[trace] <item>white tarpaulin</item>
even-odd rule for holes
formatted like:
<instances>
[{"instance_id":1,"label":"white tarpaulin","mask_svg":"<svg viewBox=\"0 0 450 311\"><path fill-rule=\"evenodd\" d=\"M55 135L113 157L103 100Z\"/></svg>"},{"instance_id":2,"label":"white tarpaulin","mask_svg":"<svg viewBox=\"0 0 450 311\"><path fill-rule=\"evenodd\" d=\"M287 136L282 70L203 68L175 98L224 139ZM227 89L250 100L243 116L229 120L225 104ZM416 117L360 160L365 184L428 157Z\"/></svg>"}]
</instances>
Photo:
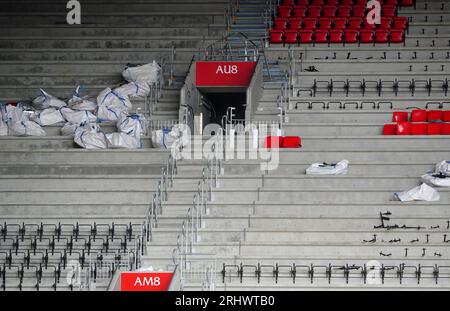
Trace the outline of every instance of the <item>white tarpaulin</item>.
<instances>
[{"instance_id":1,"label":"white tarpaulin","mask_svg":"<svg viewBox=\"0 0 450 311\"><path fill-rule=\"evenodd\" d=\"M113 133L111 134L106 134L106 138L108 143L108 148L116 148L133 149L137 149L142 147L141 145L141 141L138 139L125 133Z\"/></svg>"},{"instance_id":2,"label":"white tarpaulin","mask_svg":"<svg viewBox=\"0 0 450 311\"><path fill-rule=\"evenodd\" d=\"M348 170L349 161L347 160L343 160L335 164L319 163L315 163L306 169L306 174L311 175L334 175L347 174Z\"/></svg>"},{"instance_id":3,"label":"white tarpaulin","mask_svg":"<svg viewBox=\"0 0 450 311\"><path fill-rule=\"evenodd\" d=\"M154 61L151 63L143 65L131 66L129 65L122 73L122 77L129 82L145 82L149 84L156 83L159 79L159 75L162 68Z\"/></svg>"},{"instance_id":4,"label":"white tarpaulin","mask_svg":"<svg viewBox=\"0 0 450 311\"><path fill-rule=\"evenodd\" d=\"M106 149L107 147L106 137L97 124L90 124L86 127L80 127L76 130L74 140L76 144L83 148L88 149Z\"/></svg>"},{"instance_id":5,"label":"white tarpaulin","mask_svg":"<svg viewBox=\"0 0 450 311\"><path fill-rule=\"evenodd\" d=\"M440 195L435 189L424 183L421 184L421 185L407 191L395 193L395 197L399 200L403 202L416 201L439 201L440 199Z\"/></svg>"},{"instance_id":6,"label":"white tarpaulin","mask_svg":"<svg viewBox=\"0 0 450 311\"><path fill-rule=\"evenodd\" d=\"M109 88L107 88L101 92L98 96L97 98L97 102L98 106L105 106L109 107L112 106L116 107L120 107L124 110L132 109L132 105L127 95L120 94L113 91Z\"/></svg>"},{"instance_id":7,"label":"white tarpaulin","mask_svg":"<svg viewBox=\"0 0 450 311\"><path fill-rule=\"evenodd\" d=\"M65 120L61 113L58 109L54 108L48 108L42 111L36 112L30 116L30 119L34 121L42 126L46 126L55 124L63 122L65 122Z\"/></svg>"},{"instance_id":8,"label":"white tarpaulin","mask_svg":"<svg viewBox=\"0 0 450 311\"><path fill-rule=\"evenodd\" d=\"M62 108L61 111L62 116L63 116L66 121L71 123L78 124L84 123L95 122L98 118L93 114L91 112L87 111L74 110L69 108Z\"/></svg>"},{"instance_id":9,"label":"white tarpaulin","mask_svg":"<svg viewBox=\"0 0 450 311\"><path fill-rule=\"evenodd\" d=\"M430 173L425 175L424 175L421 177L423 182L427 184L432 186L445 187L450 187L450 177L440 174L434 174Z\"/></svg>"},{"instance_id":10,"label":"white tarpaulin","mask_svg":"<svg viewBox=\"0 0 450 311\"><path fill-rule=\"evenodd\" d=\"M128 96L131 98L144 98L148 96L150 92L150 86L145 82L138 81L136 82L131 82L123 85L113 90L115 92L122 95Z\"/></svg>"},{"instance_id":11,"label":"white tarpaulin","mask_svg":"<svg viewBox=\"0 0 450 311\"><path fill-rule=\"evenodd\" d=\"M16 122L12 123L8 123L9 135L14 136L46 136L46 132L44 131L40 125L33 121L27 120L23 120Z\"/></svg>"},{"instance_id":12,"label":"white tarpaulin","mask_svg":"<svg viewBox=\"0 0 450 311\"><path fill-rule=\"evenodd\" d=\"M436 165L435 172L437 174L441 174L450 177L450 161L442 161Z\"/></svg>"},{"instance_id":13,"label":"white tarpaulin","mask_svg":"<svg viewBox=\"0 0 450 311\"><path fill-rule=\"evenodd\" d=\"M117 123L117 129L121 132L132 136L137 138L138 139L142 138L141 137L144 133L144 124L145 120L144 120L143 116L135 114L131 115L121 115L118 120Z\"/></svg>"},{"instance_id":14,"label":"white tarpaulin","mask_svg":"<svg viewBox=\"0 0 450 311\"><path fill-rule=\"evenodd\" d=\"M81 91L81 87L79 85L76 89L74 94L72 98L68 101L68 105L70 109L76 110L87 111L91 111L91 112L95 111L97 107L96 100L92 99L88 96L81 96L80 91Z\"/></svg>"},{"instance_id":15,"label":"white tarpaulin","mask_svg":"<svg viewBox=\"0 0 450 311\"><path fill-rule=\"evenodd\" d=\"M41 110L51 107L57 108L61 108L66 106L65 102L51 95L44 91L44 90L40 89L41 95L40 95L34 99L32 103L35 108Z\"/></svg>"}]
</instances>

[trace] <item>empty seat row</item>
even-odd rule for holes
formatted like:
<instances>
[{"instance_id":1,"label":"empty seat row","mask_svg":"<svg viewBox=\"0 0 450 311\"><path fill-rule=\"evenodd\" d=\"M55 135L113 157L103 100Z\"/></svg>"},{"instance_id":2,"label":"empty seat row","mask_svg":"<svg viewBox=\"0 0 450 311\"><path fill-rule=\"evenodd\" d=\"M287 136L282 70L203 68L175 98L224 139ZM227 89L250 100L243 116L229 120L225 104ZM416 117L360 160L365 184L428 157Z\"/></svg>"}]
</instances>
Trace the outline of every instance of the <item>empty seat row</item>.
<instances>
[{"instance_id":1,"label":"empty seat row","mask_svg":"<svg viewBox=\"0 0 450 311\"><path fill-rule=\"evenodd\" d=\"M343 6L336 6L328 5L322 6L318 5L304 6L294 6L280 5L277 10L278 14L278 17L282 17L287 18L292 16L295 17L341 17L349 18L350 17L366 17L369 11L365 5ZM381 17L393 17L397 16L398 11L397 6L393 5L383 5L381 9Z\"/></svg>"},{"instance_id":2,"label":"empty seat row","mask_svg":"<svg viewBox=\"0 0 450 311\"><path fill-rule=\"evenodd\" d=\"M435 110L413 109L410 114L405 111L394 112L392 118L392 122L400 123L401 122L428 122L437 121L450 122L450 110Z\"/></svg>"},{"instance_id":3,"label":"empty seat row","mask_svg":"<svg viewBox=\"0 0 450 311\"><path fill-rule=\"evenodd\" d=\"M351 44L358 43L369 43L373 44L378 43L404 43L405 37L405 32L402 30L392 30L392 31L381 29L375 31L369 30L329 30L320 29L316 30L288 30L284 31L278 30L270 30L270 43L279 44L285 43L286 44L295 44L299 43L301 44L324 43L347 43Z\"/></svg>"},{"instance_id":4,"label":"empty seat row","mask_svg":"<svg viewBox=\"0 0 450 311\"><path fill-rule=\"evenodd\" d=\"M352 4L361 5L366 5L370 0L282 0L281 3L283 5L354 5ZM389 5L412 6L414 5L415 0L378 0L380 4Z\"/></svg>"},{"instance_id":5,"label":"empty seat row","mask_svg":"<svg viewBox=\"0 0 450 311\"><path fill-rule=\"evenodd\" d=\"M378 29L395 30L406 30L408 26L408 18L403 16L401 17L396 17L392 18L386 17L381 18L380 24L371 24L366 19L357 17L347 18L342 18L338 17L334 18L327 17L313 18L309 17L303 18L298 18L294 17L289 19L287 18L279 17L274 19L273 29L278 30L300 30L298 29L312 30L317 28L322 29L331 30L329 29L340 30L350 29L357 30L363 29L372 30Z\"/></svg>"},{"instance_id":6,"label":"empty seat row","mask_svg":"<svg viewBox=\"0 0 450 311\"><path fill-rule=\"evenodd\" d=\"M423 123L401 122L394 124L385 124L383 128L383 135L450 135L450 123L441 123L433 122Z\"/></svg>"}]
</instances>

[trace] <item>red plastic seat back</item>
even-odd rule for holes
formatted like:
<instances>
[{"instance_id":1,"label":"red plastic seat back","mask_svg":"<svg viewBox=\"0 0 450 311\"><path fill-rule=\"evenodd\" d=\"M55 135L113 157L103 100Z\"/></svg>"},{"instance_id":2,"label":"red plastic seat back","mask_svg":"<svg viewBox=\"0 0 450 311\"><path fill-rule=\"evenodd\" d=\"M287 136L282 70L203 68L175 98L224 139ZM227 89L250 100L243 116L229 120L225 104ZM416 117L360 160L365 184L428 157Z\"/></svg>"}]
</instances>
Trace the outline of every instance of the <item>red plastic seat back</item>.
<instances>
[{"instance_id":1,"label":"red plastic seat back","mask_svg":"<svg viewBox=\"0 0 450 311\"><path fill-rule=\"evenodd\" d=\"M327 43L328 41L328 31L326 30L319 30L315 31L315 42L318 43Z\"/></svg>"},{"instance_id":2,"label":"red plastic seat back","mask_svg":"<svg viewBox=\"0 0 450 311\"><path fill-rule=\"evenodd\" d=\"M297 43L298 33L296 30L287 30L285 33L285 37L284 42L286 43L293 44Z\"/></svg>"},{"instance_id":3,"label":"red plastic seat back","mask_svg":"<svg viewBox=\"0 0 450 311\"><path fill-rule=\"evenodd\" d=\"M428 124L426 123L411 123L411 135L427 135L428 133Z\"/></svg>"},{"instance_id":4,"label":"red plastic seat back","mask_svg":"<svg viewBox=\"0 0 450 311\"><path fill-rule=\"evenodd\" d=\"M343 31L339 30L334 30L330 31L330 42L333 43L342 43L343 41Z\"/></svg>"},{"instance_id":5,"label":"red plastic seat back","mask_svg":"<svg viewBox=\"0 0 450 311\"><path fill-rule=\"evenodd\" d=\"M300 29L302 25L302 21L304 21L300 18L291 18L289 21L289 27L287 27L291 30L296 30Z\"/></svg>"},{"instance_id":6,"label":"red plastic seat back","mask_svg":"<svg viewBox=\"0 0 450 311\"><path fill-rule=\"evenodd\" d=\"M348 28L351 29L359 30L361 27L362 22L362 18L358 17L353 17L348 20Z\"/></svg>"},{"instance_id":7,"label":"red plastic seat back","mask_svg":"<svg viewBox=\"0 0 450 311\"><path fill-rule=\"evenodd\" d=\"M443 119L443 111L441 110L430 110L429 112L428 110L427 119L429 121L442 121Z\"/></svg>"},{"instance_id":8,"label":"red plastic seat back","mask_svg":"<svg viewBox=\"0 0 450 311\"><path fill-rule=\"evenodd\" d=\"M376 30L375 35L375 39L376 43L387 43L388 41L389 32L388 31L383 29L378 29L380 30Z\"/></svg>"},{"instance_id":9,"label":"red plastic seat back","mask_svg":"<svg viewBox=\"0 0 450 311\"><path fill-rule=\"evenodd\" d=\"M427 134L430 135L441 135L442 133L443 124L441 123L429 123L428 126Z\"/></svg>"},{"instance_id":10,"label":"red plastic seat back","mask_svg":"<svg viewBox=\"0 0 450 311\"><path fill-rule=\"evenodd\" d=\"M390 33L390 42L393 43L400 43L404 42L405 37L404 32L403 30L392 30Z\"/></svg>"},{"instance_id":11,"label":"red plastic seat back","mask_svg":"<svg viewBox=\"0 0 450 311\"><path fill-rule=\"evenodd\" d=\"M270 33L270 42L273 43L282 43L283 41L283 32L278 30L272 30Z\"/></svg>"},{"instance_id":12,"label":"red plastic seat back","mask_svg":"<svg viewBox=\"0 0 450 311\"><path fill-rule=\"evenodd\" d=\"M282 140L282 148L300 148L301 146L301 138L297 136L284 136Z\"/></svg>"},{"instance_id":13,"label":"red plastic seat back","mask_svg":"<svg viewBox=\"0 0 450 311\"><path fill-rule=\"evenodd\" d=\"M407 27L408 22L408 18L404 16L396 16L398 17L394 17L393 22L393 28L396 29L401 30L405 30Z\"/></svg>"},{"instance_id":14,"label":"red plastic seat back","mask_svg":"<svg viewBox=\"0 0 450 311\"><path fill-rule=\"evenodd\" d=\"M334 17L336 15L337 7L335 6L325 6L323 9L322 16L327 17Z\"/></svg>"},{"instance_id":15,"label":"red plastic seat back","mask_svg":"<svg viewBox=\"0 0 450 311\"><path fill-rule=\"evenodd\" d=\"M337 14L338 17L348 18L351 15L352 7L348 5L342 5L338 7Z\"/></svg>"},{"instance_id":16,"label":"red plastic seat back","mask_svg":"<svg viewBox=\"0 0 450 311\"><path fill-rule=\"evenodd\" d=\"M392 24L392 18L386 17L382 17L381 20L381 22L378 26L378 28L383 29L390 29Z\"/></svg>"},{"instance_id":17,"label":"red plastic seat back","mask_svg":"<svg viewBox=\"0 0 450 311\"><path fill-rule=\"evenodd\" d=\"M397 125L395 124L385 124L383 127L383 135L396 135L396 131Z\"/></svg>"},{"instance_id":18,"label":"red plastic seat back","mask_svg":"<svg viewBox=\"0 0 450 311\"><path fill-rule=\"evenodd\" d=\"M282 30L286 29L287 23L288 20L285 18L275 18L274 21L274 29L278 30Z\"/></svg>"},{"instance_id":19,"label":"red plastic seat back","mask_svg":"<svg viewBox=\"0 0 450 311\"><path fill-rule=\"evenodd\" d=\"M331 28L332 23L332 19L328 17L322 17L324 18L319 18L319 28L322 29L326 29L326 30Z\"/></svg>"},{"instance_id":20,"label":"red plastic seat back","mask_svg":"<svg viewBox=\"0 0 450 311\"><path fill-rule=\"evenodd\" d=\"M352 9L352 16L356 17L360 17L362 18L366 16L365 12L366 10L366 6L364 5L354 5Z\"/></svg>"},{"instance_id":21,"label":"red plastic seat back","mask_svg":"<svg viewBox=\"0 0 450 311\"><path fill-rule=\"evenodd\" d=\"M374 36L373 31L369 30L361 30L360 33L360 42L363 43L372 43L374 40Z\"/></svg>"},{"instance_id":22,"label":"red plastic seat back","mask_svg":"<svg viewBox=\"0 0 450 311\"><path fill-rule=\"evenodd\" d=\"M312 43L313 41L313 32L310 30L304 30L306 31L301 31L299 32L300 40L299 38L300 43L307 44Z\"/></svg>"},{"instance_id":23,"label":"red plastic seat back","mask_svg":"<svg viewBox=\"0 0 450 311\"><path fill-rule=\"evenodd\" d=\"M450 124L448 123L446 123L442 125L442 135L450 135Z\"/></svg>"},{"instance_id":24,"label":"red plastic seat back","mask_svg":"<svg viewBox=\"0 0 450 311\"><path fill-rule=\"evenodd\" d=\"M288 6L279 6L278 9L278 17L284 17L286 18L290 17L292 11L292 7Z\"/></svg>"},{"instance_id":25,"label":"red plastic seat back","mask_svg":"<svg viewBox=\"0 0 450 311\"><path fill-rule=\"evenodd\" d=\"M309 30L315 29L317 24L317 19L315 18L305 18L303 28Z\"/></svg>"},{"instance_id":26,"label":"red plastic seat back","mask_svg":"<svg viewBox=\"0 0 450 311\"><path fill-rule=\"evenodd\" d=\"M446 122L450 122L450 111L443 111L443 121Z\"/></svg>"},{"instance_id":27,"label":"red plastic seat back","mask_svg":"<svg viewBox=\"0 0 450 311\"><path fill-rule=\"evenodd\" d=\"M306 14L307 8L305 7L294 7L293 12L293 16L298 18L302 18L306 16Z\"/></svg>"},{"instance_id":28,"label":"red plastic seat back","mask_svg":"<svg viewBox=\"0 0 450 311\"><path fill-rule=\"evenodd\" d=\"M426 122L427 120L427 111L425 110L419 110L415 109L417 110L412 110L411 115L410 121L413 122Z\"/></svg>"},{"instance_id":29,"label":"red plastic seat back","mask_svg":"<svg viewBox=\"0 0 450 311\"><path fill-rule=\"evenodd\" d=\"M348 43L357 43L358 39L358 31L354 30L345 30L345 35L344 33L345 38L345 42Z\"/></svg>"},{"instance_id":30,"label":"red plastic seat back","mask_svg":"<svg viewBox=\"0 0 450 311\"><path fill-rule=\"evenodd\" d=\"M338 18L334 18L333 23L333 29L337 29L342 30L346 28L347 20L346 18L342 18L336 17Z\"/></svg>"},{"instance_id":31,"label":"red plastic seat back","mask_svg":"<svg viewBox=\"0 0 450 311\"><path fill-rule=\"evenodd\" d=\"M322 7L320 6L309 6L308 11L308 16L311 17L317 18L318 17L321 15Z\"/></svg>"},{"instance_id":32,"label":"red plastic seat back","mask_svg":"<svg viewBox=\"0 0 450 311\"><path fill-rule=\"evenodd\" d=\"M396 125L396 131L397 135L411 135L411 123L407 122L401 122Z\"/></svg>"},{"instance_id":33,"label":"red plastic seat back","mask_svg":"<svg viewBox=\"0 0 450 311\"><path fill-rule=\"evenodd\" d=\"M407 122L408 120L408 112L393 112L392 122L400 123L401 122Z\"/></svg>"},{"instance_id":34,"label":"red plastic seat back","mask_svg":"<svg viewBox=\"0 0 450 311\"><path fill-rule=\"evenodd\" d=\"M279 136L267 136L265 140L265 148L280 148L283 144L283 137Z\"/></svg>"},{"instance_id":35,"label":"red plastic seat back","mask_svg":"<svg viewBox=\"0 0 450 311\"><path fill-rule=\"evenodd\" d=\"M382 8L382 16L387 17L392 17L396 16L397 8L396 6L388 5L383 5Z\"/></svg>"}]
</instances>

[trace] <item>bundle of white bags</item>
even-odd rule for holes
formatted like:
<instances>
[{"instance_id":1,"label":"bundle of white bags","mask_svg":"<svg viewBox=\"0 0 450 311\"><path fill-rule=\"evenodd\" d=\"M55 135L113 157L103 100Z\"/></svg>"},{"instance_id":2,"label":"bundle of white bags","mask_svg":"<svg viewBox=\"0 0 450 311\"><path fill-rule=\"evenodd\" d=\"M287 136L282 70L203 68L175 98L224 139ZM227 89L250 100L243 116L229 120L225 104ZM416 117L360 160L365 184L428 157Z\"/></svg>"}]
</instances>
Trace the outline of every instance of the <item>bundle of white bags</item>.
<instances>
[{"instance_id":1,"label":"bundle of white bags","mask_svg":"<svg viewBox=\"0 0 450 311\"><path fill-rule=\"evenodd\" d=\"M171 128L164 128L160 130L156 130L152 131L152 143L153 147L158 148L164 148L168 149L173 147L171 146L186 146L188 142L187 130L179 125L175 125Z\"/></svg>"},{"instance_id":2,"label":"bundle of white bags","mask_svg":"<svg viewBox=\"0 0 450 311\"><path fill-rule=\"evenodd\" d=\"M140 65L128 65L122 73L124 79L129 82L144 82L150 85L154 83L157 83L160 78L161 71L161 67L154 61L151 63Z\"/></svg>"},{"instance_id":3,"label":"bundle of white bags","mask_svg":"<svg viewBox=\"0 0 450 311\"><path fill-rule=\"evenodd\" d=\"M142 81L134 81L136 82L131 82L123 85L114 89L115 92L119 94L127 96L130 98L145 98L149 95L150 91L150 87L146 82Z\"/></svg>"},{"instance_id":4,"label":"bundle of white bags","mask_svg":"<svg viewBox=\"0 0 450 311\"><path fill-rule=\"evenodd\" d=\"M97 98L98 109L97 112L97 117L100 122L111 121L116 121L124 114L128 114L128 109L132 109L132 105L127 95L124 95L111 90L109 87L100 93Z\"/></svg>"},{"instance_id":5,"label":"bundle of white bags","mask_svg":"<svg viewBox=\"0 0 450 311\"><path fill-rule=\"evenodd\" d=\"M68 107L74 110L86 111L93 112L97 109L97 105L96 100L91 98L88 96L82 96L81 93L81 88L82 87L78 86L75 91L71 99L69 99L68 103Z\"/></svg>"},{"instance_id":6,"label":"bundle of white bags","mask_svg":"<svg viewBox=\"0 0 450 311\"><path fill-rule=\"evenodd\" d=\"M349 161L347 160L342 160L336 164L318 163L314 163L309 167L306 170L306 174L311 175L336 175L347 174L348 170Z\"/></svg>"},{"instance_id":7,"label":"bundle of white bags","mask_svg":"<svg viewBox=\"0 0 450 311\"><path fill-rule=\"evenodd\" d=\"M432 186L446 187L450 187L450 161L443 161L435 165L435 170L431 172L429 172L421 177L423 182L428 184Z\"/></svg>"},{"instance_id":8,"label":"bundle of white bags","mask_svg":"<svg viewBox=\"0 0 450 311\"><path fill-rule=\"evenodd\" d=\"M32 104L35 108L39 110L43 110L51 107L56 108L61 108L67 106L67 104L63 101L49 94L42 89L40 89L40 95L33 100Z\"/></svg>"},{"instance_id":9,"label":"bundle of white bags","mask_svg":"<svg viewBox=\"0 0 450 311\"><path fill-rule=\"evenodd\" d=\"M81 147L87 149L107 149L107 144L105 135L97 124L93 123L85 126L78 127L75 132L74 139L75 143Z\"/></svg>"},{"instance_id":10,"label":"bundle of white bags","mask_svg":"<svg viewBox=\"0 0 450 311\"><path fill-rule=\"evenodd\" d=\"M0 107L1 113L0 131L2 134L2 136L10 135L11 136L46 136L46 133L39 124L31 120L28 112L25 112L21 104L13 105L3 105Z\"/></svg>"}]
</instances>

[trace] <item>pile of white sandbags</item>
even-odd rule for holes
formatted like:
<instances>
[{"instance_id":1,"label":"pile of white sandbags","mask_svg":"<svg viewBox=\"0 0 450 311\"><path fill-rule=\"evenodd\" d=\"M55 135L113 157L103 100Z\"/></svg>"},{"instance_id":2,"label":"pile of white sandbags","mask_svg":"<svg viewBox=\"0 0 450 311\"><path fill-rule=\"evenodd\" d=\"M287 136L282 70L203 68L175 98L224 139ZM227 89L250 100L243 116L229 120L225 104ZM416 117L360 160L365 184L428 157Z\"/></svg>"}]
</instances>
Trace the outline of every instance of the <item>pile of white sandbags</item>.
<instances>
[{"instance_id":1,"label":"pile of white sandbags","mask_svg":"<svg viewBox=\"0 0 450 311\"><path fill-rule=\"evenodd\" d=\"M14 105L10 104L6 105L2 105L0 108L1 112L2 126L0 127L2 134L4 134L11 136L46 136L46 133L39 124L32 120L30 120L30 113L26 112L21 104Z\"/></svg>"}]
</instances>

